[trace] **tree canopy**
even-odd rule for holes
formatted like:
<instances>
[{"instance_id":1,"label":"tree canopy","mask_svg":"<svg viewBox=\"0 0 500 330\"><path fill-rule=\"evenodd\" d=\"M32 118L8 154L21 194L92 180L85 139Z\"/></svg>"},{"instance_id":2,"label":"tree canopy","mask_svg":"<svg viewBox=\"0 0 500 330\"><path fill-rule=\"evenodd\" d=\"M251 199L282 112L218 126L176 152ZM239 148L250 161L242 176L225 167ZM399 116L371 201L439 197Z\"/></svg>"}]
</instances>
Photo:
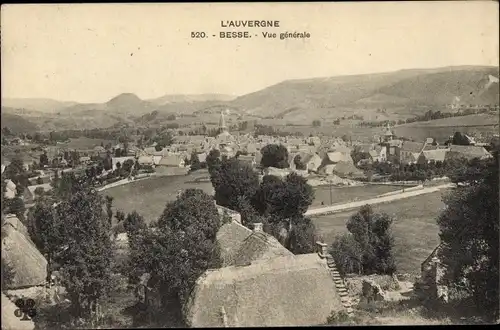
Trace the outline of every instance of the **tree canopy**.
<instances>
[{"instance_id":1,"label":"tree canopy","mask_svg":"<svg viewBox=\"0 0 500 330\"><path fill-rule=\"evenodd\" d=\"M394 274L396 270L396 265L392 249L394 245L394 238L391 231L391 226L393 219L384 213L375 213L370 205L365 205L347 221L347 228L351 235L337 237L332 246L333 254L340 268L345 272L352 271L367 274Z\"/></svg>"},{"instance_id":2,"label":"tree canopy","mask_svg":"<svg viewBox=\"0 0 500 330\"><path fill-rule=\"evenodd\" d=\"M496 320L499 316L499 281L499 173L498 150L492 159L470 162L468 168L453 178L455 182L463 183L463 186L457 188L444 198L446 207L437 220L440 230L440 235L442 246L440 257L446 269L445 282L456 288L461 288L472 295L478 308L490 319Z\"/></svg>"},{"instance_id":3,"label":"tree canopy","mask_svg":"<svg viewBox=\"0 0 500 330\"><path fill-rule=\"evenodd\" d=\"M215 190L215 198L218 205L224 206L234 210L239 210L239 205L238 201L239 197L245 197L249 200L253 197L259 186L259 181L258 174L253 170L252 166L233 158L222 160L216 171L212 169L211 180Z\"/></svg>"},{"instance_id":4,"label":"tree canopy","mask_svg":"<svg viewBox=\"0 0 500 330\"><path fill-rule=\"evenodd\" d=\"M289 164L288 157L289 157L287 148L281 144L269 144L264 147L261 150L262 157L261 161L261 165L264 167L289 168Z\"/></svg>"}]
</instances>

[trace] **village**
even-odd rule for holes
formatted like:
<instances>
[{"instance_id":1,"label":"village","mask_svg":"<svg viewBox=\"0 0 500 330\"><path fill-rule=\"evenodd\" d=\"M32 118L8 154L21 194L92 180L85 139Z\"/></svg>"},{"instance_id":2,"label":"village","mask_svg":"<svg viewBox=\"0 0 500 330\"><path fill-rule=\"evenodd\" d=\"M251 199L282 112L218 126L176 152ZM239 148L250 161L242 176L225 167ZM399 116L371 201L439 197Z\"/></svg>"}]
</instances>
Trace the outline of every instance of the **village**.
<instances>
[{"instance_id":1,"label":"village","mask_svg":"<svg viewBox=\"0 0 500 330\"><path fill-rule=\"evenodd\" d=\"M322 139L316 136L303 138L242 135L232 135L227 126L223 111L219 119L218 135L213 138L205 136L174 136L170 145L160 148L155 145L140 149L129 143L120 143L107 150L102 146L96 146L91 150L64 150L51 147L44 149L39 163L24 163L24 171L32 171L35 175L28 178L28 186L19 190L11 179L5 179L5 200L21 199L24 203L23 214L6 214L2 227L6 232L5 246L12 246L3 251L2 260L11 266L15 275L7 286L9 295L16 297L27 297L45 292L55 303L62 296L58 282L58 272L51 272L45 258L32 243L26 227L19 218L27 218L30 208L34 206L37 200L52 190L54 179L69 173L91 176L96 189L103 192L111 188L163 176L180 177L197 172L206 173L197 179L211 180L205 169L208 156L215 151L224 159L236 159L257 171L261 181L264 176L287 177L291 172L304 177L311 186L362 186L368 182L391 183L392 175L366 175L366 168L371 165L396 164L400 166L422 166L426 164L441 164L455 160L489 159L492 145L485 143L477 143L470 136L457 134L463 145L454 144L453 135L443 146L431 138L418 142L397 139L388 125L382 130L378 143L358 144L338 138ZM221 227L217 234L217 240L221 249L222 269L209 271L198 285L206 291L199 291L191 303L186 322L195 327L215 326L303 325L318 324L336 310L344 310L352 316L354 304L360 299L349 294L347 278L341 276L326 244L321 241L316 242L315 253L295 255L271 235L263 231L262 224L254 223L253 230L242 224L240 212L216 204L221 219L230 215L231 221ZM280 304L292 299L294 291L276 293L275 307L283 309L281 319L267 314L266 309L232 310L230 305L215 303L223 284L229 290L235 277L242 293L248 291L248 296L234 296L228 291L224 299L237 299L253 307L252 299L256 299L247 286L258 278L261 291L278 273L281 281L288 277L291 285L300 281L300 293L311 297L311 309L303 310ZM443 296L443 289L438 284L436 249L422 263L421 278L425 279L426 295ZM159 293L149 286L150 274L144 274L135 290L137 298L152 313L161 313ZM384 293L378 284L365 280L362 294L367 295L369 285L377 298L389 301L405 299L402 295L413 292L414 283L402 282L394 275L393 279L401 291ZM288 153L288 163L277 167L264 166L262 150L271 145L282 146ZM333 212L327 200L308 210L307 215L316 216L355 207L339 205ZM406 194L412 194L411 190L418 189L415 185L436 180L449 183L436 172L435 178L425 176L416 180L399 180L403 184L409 183ZM129 239L124 231L113 236L119 250L127 251ZM9 170L9 164L2 164L2 174ZM107 171L103 164L107 160L109 164ZM306 287L314 277L314 285ZM30 272L22 271L29 265ZM178 197L184 191L177 191Z\"/></svg>"},{"instance_id":2,"label":"village","mask_svg":"<svg viewBox=\"0 0 500 330\"><path fill-rule=\"evenodd\" d=\"M366 179L361 167L375 163L389 163L405 165L439 162L463 157L467 159L491 157L489 143L477 143L472 137L464 135L465 142L460 145L452 144L453 136L447 141L436 141L432 138L428 138L424 141L414 141L402 140L395 137L389 126L382 130L377 143L355 143L338 138L311 136L304 138L243 135L234 135L230 133L225 122L224 112L220 112L219 133L216 137L183 135L174 136L172 145L158 148L156 142L149 147L141 149L131 143L119 143L106 149L99 145L89 150L65 150L63 144L45 147L39 161L33 159L23 162L26 171L36 168L28 179L29 183L23 193L24 204L31 205L36 197L35 191L46 191L51 189L50 183L56 172L60 174L69 172L82 173L93 167L100 169L101 173L95 173L102 186L124 184L133 180L154 176L174 176L187 174L191 168L191 157L196 158L197 163L204 164L210 150L218 149L222 157L235 157L261 170L261 175L268 174L284 176L293 171L307 177L311 175L312 182L319 184L327 183L329 177L352 179L338 182L357 184L351 180ZM279 144L285 146L289 155L289 164L285 168L261 167L261 148L271 144ZM16 196L16 186L10 179L7 183L6 198L11 199ZM112 175L122 168L127 168L125 175ZM27 142L16 138L14 143L24 146ZM104 160L109 160L110 165L106 170L103 165ZM3 173L8 163L4 163L1 168ZM356 163L352 160L355 155Z\"/></svg>"},{"instance_id":3,"label":"village","mask_svg":"<svg viewBox=\"0 0 500 330\"><path fill-rule=\"evenodd\" d=\"M3 5L1 11L2 29L1 168L1 330L354 326L484 325L500 323L499 242L499 132L498 1L407 3L398 4L367 2L354 6L334 3L168 4Z\"/></svg>"}]
</instances>

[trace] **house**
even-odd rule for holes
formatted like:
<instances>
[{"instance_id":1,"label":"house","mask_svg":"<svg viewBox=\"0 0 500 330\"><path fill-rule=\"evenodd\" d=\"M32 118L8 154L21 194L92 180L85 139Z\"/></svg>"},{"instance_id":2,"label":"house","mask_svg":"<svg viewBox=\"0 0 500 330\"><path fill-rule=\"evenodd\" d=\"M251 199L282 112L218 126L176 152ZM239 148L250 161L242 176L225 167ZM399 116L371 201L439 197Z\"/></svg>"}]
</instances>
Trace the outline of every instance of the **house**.
<instances>
[{"instance_id":1,"label":"house","mask_svg":"<svg viewBox=\"0 0 500 330\"><path fill-rule=\"evenodd\" d=\"M385 146L380 146L378 145L374 147L374 149L369 151L370 159L374 162L385 162L387 159L387 147Z\"/></svg>"},{"instance_id":2,"label":"house","mask_svg":"<svg viewBox=\"0 0 500 330\"><path fill-rule=\"evenodd\" d=\"M420 156L418 160L418 163L428 163L432 161L437 162L444 162L447 153L451 149L436 149L434 150L424 150Z\"/></svg>"},{"instance_id":3,"label":"house","mask_svg":"<svg viewBox=\"0 0 500 330\"><path fill-rule=\"evenodd\" d=\"M45 258L37 249L27 234L26 228L15 216L8 216L9 219L3 223L2 228L3 235L2 240L2 253L1 257L4 264L11 269L12 275L4 286L8 289L19 289L37 286L45 285L47 277L47 262Z\"/></svg>"},{"instance_id":4,"label":"house","mask_svg":"<svg viewBox=\"0 0 500 330\"><path fill-rule=\"evenodd\" d=\"M446 155L446 160L454 158L457 159L461 158L465 158L469 160L476 158L483 159L491 158L492 156L484 147L478 146L469 146L453 145L449 145L449 151Z\"/></svg>"},{"instance_id":5,"label":"house","mask_svg":"<svg viewBox=\"0 0 500 330\"><path fill-rule=\"evenodd\" d=\"M440 283L445 273L445 267L441 262L439 255L441 251L445 246L443 243L440 243L422 263L421 266L421 275L419 280L415 284L414 292L418 295L421 296L435 300L441 299L447 302L448 294L448 288Z\"/></svg>"},{"instance_id":6,"label":"house","mask_svg":"<svg viewBox=\"0 0 500 330\"><path fill-rule=\"evenodd\" d=\"M305 166L305 170L309 171L316 172L321 165L322 163L322 158L316 153L308 153L300 152L295 154L294 153L290 159L291 159L290 164L290 168L295 170L296 168L296 160L301 162Z\"/></svg>"},{"instance_id":7,"label":"house","mask_svg":"<svg viewBox=\"0 0 500 330\"><path fill-rule=\"evenodd\" d=\"M90 164L91 162L91 158L87 156L83 156L79 158L79 162L82 164Z\"/></svg>"},{"instance_id":8,"label":"house","mask_svg":"<svg viewBox=\"0 0 500 330\"><path fill-rule=\"evenodd\" d=\"M154 165L154 163L153 156L146 155L142 155L138 157L138 161L140 165Z\"/></svg>"},{"instance_id":9,"label":"house","mask_svg":"<svg viewBox=\"0 0 500 330\"><path fill-rule=\"evenodd\" d=\"M400 164L413 164L417 163L417 161L426 143L415 142L409 141L404 141L401 146L398 150L398 159Z\"/></svg>"},{"instance_id":10,"label":"house","mask_svg":"<svg viewBox=\"0 0 500 330\"><path fill-rule=\"evenodd\" d=\"M166 155L162 157L160 161L158 162L158 166L182 167L185 167L185 160L183 156L178 154L169 154L171 155Z\"/></svg>"},{"instance_id":11,"label":"house","mask_svg":"<svg viewBox=\"0 0 500 330\"><path fill-rule=\"evenodd\" d=\"M27 187L29 194L28 196L25 195L25 200L26 198L27 197L27 200L24 202L30 203L34 201L37 197L35 191L39 188L46 192L50 191L53 188L50 183L44 183L46 184L31 185Z\"/></svg>"},{"instance_id":12,"label":"house","mask_svg":"<svg viewBox=\"0 0 500 330\"><path fill-rule=\"evenodd\" d=\"M229 266L233 264L237 251L239 251L245 240L247 238L252 234L252 230L244 226L238 221L232 220L232 221L221 226L221 227L217 233L216 239L219 245L220 249L220 255L222 262L223 266Z\"/></svg>"},{"instance_id":13,"label":"house","mask_svg":"<svg viewBox=\"0 0 500 330\"><path fill-rule=\"evenodd\" d=\"M251 155L239 155L238 159L241 161L250 165L253 166L256 164L255 161L255 156Z\"/></svg>"},{"instance_id":14,"label":"house","mask_svg":"<svg viewBox=\"0 0 500 330\"><path fill-rule=\"evenodd\" d=\"M6 181L6 185L5 198L8 199L13 199L16 195L17 194L16 185L9 179L7 180Z\"/></svg>"},{"instance_id":15,"label":"house","mask_svg":"<svg viewBox=\"0 0 500 330\"><path fill-rule=\"evenodd\" d=\"M250 250L247 254L249 258L242 258L238 264L217 269L207 270L197 281L184 311L186 323L191 327L254 327L277 326L299 326L322 325L333 311L345 311L342 295L338 290L331 274L324 253L296 255L285 253L280 256L278 247L264 249L264 254L260 248L267 246L266 240L270 235L260 231L261 227L257 226L253 233L244 240ZM238 249L243 250L245 243Z\"/></svg>"},{"instance_id":16,"label":"house","mask_svg":"<svg viewBox=\"0 0 500 330\"><path fill-rule=\"evenodd\" d=\"M208 154L205 152L199 152L201 153L197 153L198 161L199 159L200 163L204 163L206 162L206 158Z\"/></svg>"}]
</instances>

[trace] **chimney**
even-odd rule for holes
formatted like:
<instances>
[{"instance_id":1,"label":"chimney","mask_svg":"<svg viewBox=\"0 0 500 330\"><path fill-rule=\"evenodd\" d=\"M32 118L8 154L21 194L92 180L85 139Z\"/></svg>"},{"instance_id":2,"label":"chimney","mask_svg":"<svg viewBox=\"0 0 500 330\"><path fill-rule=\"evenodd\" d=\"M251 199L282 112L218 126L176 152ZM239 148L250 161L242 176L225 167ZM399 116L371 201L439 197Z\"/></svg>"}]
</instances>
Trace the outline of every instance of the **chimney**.
<instances>
[{"instance_id":1,"label":"chimney","mask_svg":"<svg viewBox=\"0 0 500 330\"><path fill-rule=\"evenodd\" d=\"M327 247L328 247L327 244L320 241L317 241L316 244L317 248L317 252L321 259L322 258L326 258L327 254L328 254Z\"/></svg>"},{"instance_id":2,"label":"chimney","mask_svg":"<svg viewBox=\"0 0 500 330\"><path fill-rule=\"evenodd\" d=\"M256 232L262 232L263 230L263 224L261 223L254 223L253 226L254 226L253 231Z\"/></svg>"}]
</instances>

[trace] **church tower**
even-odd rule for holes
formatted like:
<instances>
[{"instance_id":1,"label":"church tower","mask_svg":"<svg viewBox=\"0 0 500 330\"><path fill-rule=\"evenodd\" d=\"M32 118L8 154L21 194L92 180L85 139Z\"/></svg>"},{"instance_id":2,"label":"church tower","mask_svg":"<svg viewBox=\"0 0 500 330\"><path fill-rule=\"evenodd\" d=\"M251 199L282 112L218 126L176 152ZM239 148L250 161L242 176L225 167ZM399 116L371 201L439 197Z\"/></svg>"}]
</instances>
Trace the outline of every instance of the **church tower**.
<instances>
[{"instance_id":1,"label":"church tower","mask_svg":"<svg viewBox=\"0 0 500 330\"><path fill-rule=\"evenodd\" d=\"M219 133L228 132L228 131L225 120L224 113L222 110L221 113L219 123Z\"/></svg>"}]
</instances>

